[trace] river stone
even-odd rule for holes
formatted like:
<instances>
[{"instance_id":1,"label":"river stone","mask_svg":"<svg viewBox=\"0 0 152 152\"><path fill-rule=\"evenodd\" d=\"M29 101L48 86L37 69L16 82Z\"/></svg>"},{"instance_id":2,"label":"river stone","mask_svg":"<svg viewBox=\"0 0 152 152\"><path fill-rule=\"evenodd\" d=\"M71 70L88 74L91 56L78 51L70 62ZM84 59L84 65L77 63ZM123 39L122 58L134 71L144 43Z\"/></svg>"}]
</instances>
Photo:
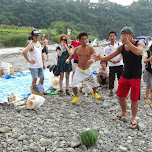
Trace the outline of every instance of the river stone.
<instances>
[{"instance_id":1,"label":"river stone","mask_svg":"<svg viewBox=\"0 0 152 152\"><path fill-rule=\"evenodd\" d=\"M63 149L61 148L57 148L55 152L63 152Z\"/></svg>"},{"instance_id":2,"label":"river stone","mask_svg":"<svg viewBox=\"0 0 152 152\"><path fill-rule=\"evenodd\" d=\"M10 132L11 128L10 128L7 126L5 127L0 128L0 133L6 133Z\"/></svg>"},{"instance_id":3,"label":"river stone","mask_svg":"<svg viewBox=\"0 0 152 152\"><path fill-rule=\"evenodd\" d=\"M41 137L40 142L42 146L47 146L51 144L51 141L43 138L42 139Z\"/></svg>"},{"instance_id":4,"label":"river stone","mask_svg":"<svg viewBox=\"0 0 152 152\"><path fill-rule=\"evenodd\" d=\"M22 141L26 139L26 136L24 135L22 135L18 137L18 141Z\"/></svg>"},{"instance_id":5,"label":"river stone","mask_svg":"<svg viewBox=\"0 0 152 152\"><path fill-rule=\"evenodd\" d=\"M127 152L127 148L123 146L120 145L119 148L122 152Z\"/></svg>"}]
</instances>

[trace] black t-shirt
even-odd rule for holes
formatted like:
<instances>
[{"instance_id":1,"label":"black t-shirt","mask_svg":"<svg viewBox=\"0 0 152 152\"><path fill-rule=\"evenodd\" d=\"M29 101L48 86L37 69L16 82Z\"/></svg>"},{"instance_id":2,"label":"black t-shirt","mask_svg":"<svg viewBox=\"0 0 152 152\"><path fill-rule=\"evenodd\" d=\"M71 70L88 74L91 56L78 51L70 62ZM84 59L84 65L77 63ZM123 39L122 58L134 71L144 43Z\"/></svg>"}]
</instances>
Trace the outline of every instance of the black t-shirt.
<instances>
[{"instance_id":1,"label":"black t-shirt","mask_svg":"<svg viewBox=\"0 0 152 152\"><path fill-rule=\"evenodd\" d=\"M124 65L124 69L122 73L122 77L128 79L139 79L141 78L142 70L142 65L141 61L142 59L142 55L137 56L137 54L136 56L133 52L129 51L126 51L125 49L125 45L123 45L122 48L122 53ZM137 42L133 45L137 46L137 43L140 41L135 41Z\"/></svg>"}]
</instances>

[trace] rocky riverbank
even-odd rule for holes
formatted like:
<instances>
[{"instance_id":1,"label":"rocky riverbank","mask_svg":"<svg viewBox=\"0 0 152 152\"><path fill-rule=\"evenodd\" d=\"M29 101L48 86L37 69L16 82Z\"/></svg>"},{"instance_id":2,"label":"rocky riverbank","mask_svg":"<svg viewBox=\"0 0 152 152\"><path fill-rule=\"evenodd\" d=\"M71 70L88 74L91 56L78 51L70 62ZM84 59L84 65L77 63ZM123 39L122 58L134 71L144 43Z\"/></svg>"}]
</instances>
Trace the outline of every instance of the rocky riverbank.
<instances>
[{"instance_id":1,"label":"rocky riverbank","mask_svg":"<svg viewBox=\"0 0 152 152\"><path fill-rule=\"evenodd\" d=\"M71 102L73 95L71 88L71 95L61 97L58 95L46 95L44 96L46 100L44 104L40 109L34 110L26 110L24 106L15 108L10 106L4 106L0 105L0 151L3 152L51 152L120 152L124 151L129 152L152 152L152 106L145 104L145 86L142 80L141 87L141 99L139 102L139 109L137 117L139 128L134 130L129 128L131 113L131 105L130 98L128 95L127 104L128 118L121 120L113 120L114 117L121 112L118 100L115 93L114 97L108 97L109 91L107 88L100 88L96 91L106 100L95 100L92 95L79 93L80 101L74 105ZM7 62L13 65L15 70L15 75L27 69L27 64L20 51L19 53L7 54L0 54L0 62ZM88 148L81 143L80 137L81 131L87 128L94 128L98 134L98 141L96 145ZM49 61L45 61L45 65L56 63L56 52L49 48ZM95 47L96 52L103 54L103 48ZM99 61L92 65L93 70L96 70L99 65ZM117 90L117 82L116 80L114 92Z\"/></svg>"}]
</instances>

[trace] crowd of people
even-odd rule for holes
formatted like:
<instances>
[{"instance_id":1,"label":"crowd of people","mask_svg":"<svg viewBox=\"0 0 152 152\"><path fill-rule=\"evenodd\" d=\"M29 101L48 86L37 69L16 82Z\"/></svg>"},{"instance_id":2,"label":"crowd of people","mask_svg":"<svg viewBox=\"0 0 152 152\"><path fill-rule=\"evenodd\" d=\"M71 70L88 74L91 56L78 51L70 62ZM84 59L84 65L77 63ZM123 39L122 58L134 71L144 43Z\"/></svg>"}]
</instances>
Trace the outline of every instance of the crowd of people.
<instances>
[{"instance_id":1,"label":"crowd of people","mask_svg":"<svg viewBox=\"0 0 152 152\"><path fill-rule=\"evenodd\" d=\"M104 52L104 56L100 56L100 54L97 54L92 46L88 45L88 37L87 33L83 32L79 34L75 41L70 39L71 30L68 27L67 31L67 35L62 33L59 40L59 45L56 49L57 55L57 61L59 68L60 73L59 78L59 86L60 88L59 93L60 97L64 95L63 87L63 83L64 73L66 80L65 93L70 96L69 85L69 80L70 72L73 71L72 76L72 86L74 97L72 103L76 104L79 100L77 88L82 86L83 82L89 87L87 88L92 88L92 96L96 99L100 99L100 96L96 93L96 88L105 85L109 88L109 97L114 95L113 91L114 87L115 75L117 75L118 83L117 95L119 98L121 110L121 114L116 116L114 119L120 119L127 116L127 110L126 112L127 105L126 98L130 90L130 98L132 102L131 104L132 114L130 128L137 128L138 124L137 123L136 117L138 109L138 100L140 100L140 89L142 70L142 60L143 50L145 46L143 42L133 39L133 30L129 27L124 27L121 31L121 37L122 45L116 42L116 31L109 31L109 39L110 43L105 47ZM39 84L43 84L44 76L43 69L45 68L44 63L44 52L47 56L47 60L49 60L48 55L48 41L45 35L43 35L43 49L41 49L41 44L38 42L40 33L35 30L33 30L30 38L32 39L26 46L23 52L23 54L28 63L28 67L31 73L32 79L32 86L36 84L38 76L40 79ZM152 94L152 45L144 56L145 69L143 78L146 85L146 103L151 105L150 97ZM90 65L97 61L100 61L100 66L97 70L97 77L98 85L95 83L91 67ZM72 51L72 46L74 47L74 51ZM71 61L71 60L73 60L73 65Z\"/></svg>"}]
</instances>

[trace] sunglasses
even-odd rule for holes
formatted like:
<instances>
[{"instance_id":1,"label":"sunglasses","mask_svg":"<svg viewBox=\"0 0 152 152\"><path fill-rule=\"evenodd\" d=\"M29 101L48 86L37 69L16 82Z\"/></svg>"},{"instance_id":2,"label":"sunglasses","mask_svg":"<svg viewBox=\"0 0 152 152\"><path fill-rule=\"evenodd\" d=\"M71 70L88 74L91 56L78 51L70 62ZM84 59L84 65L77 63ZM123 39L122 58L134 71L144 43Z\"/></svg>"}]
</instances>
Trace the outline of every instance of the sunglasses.
<instances>
[{"instance_id":1,"label":"sunglasses","mask_svg":"<svg viewBox=\"0 0 152 152\"><path fill-rule=\"evenodd\" d=\"M68 41L65 39L60 39L63 41Z\"/></svg>"}]
</instances>

